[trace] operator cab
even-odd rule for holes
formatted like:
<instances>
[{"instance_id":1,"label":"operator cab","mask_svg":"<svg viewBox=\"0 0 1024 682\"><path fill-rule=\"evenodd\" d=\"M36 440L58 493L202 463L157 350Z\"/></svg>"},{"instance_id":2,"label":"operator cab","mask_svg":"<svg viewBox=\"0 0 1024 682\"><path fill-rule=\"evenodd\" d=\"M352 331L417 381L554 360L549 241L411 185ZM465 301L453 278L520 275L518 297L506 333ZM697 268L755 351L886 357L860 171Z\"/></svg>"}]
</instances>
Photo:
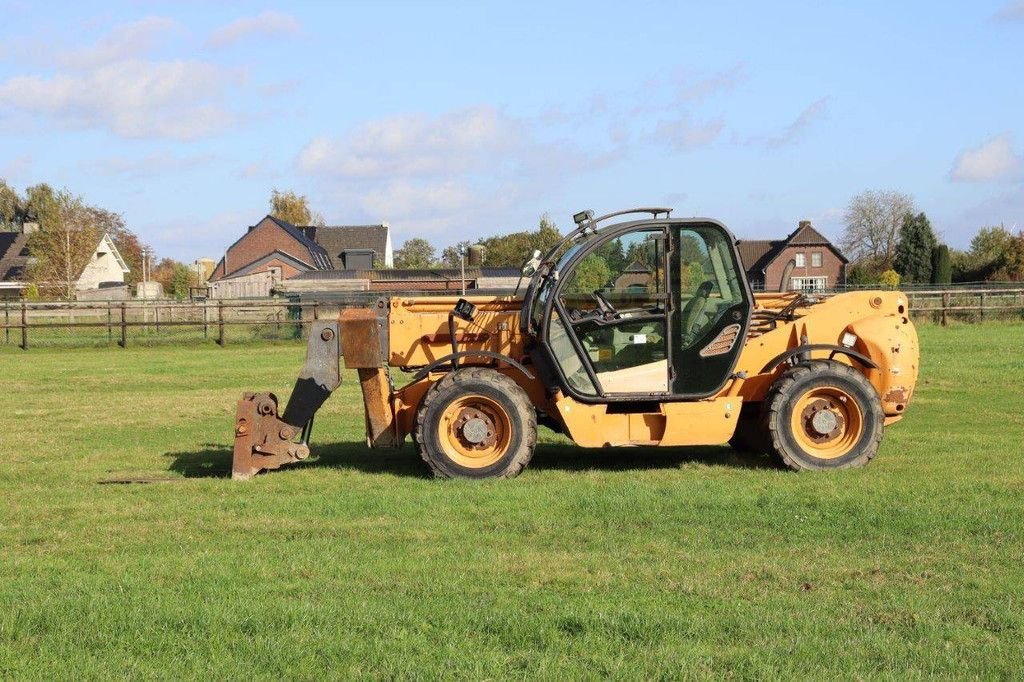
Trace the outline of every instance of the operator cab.
<instances>
[{"instance_id":1,"label":"operator cab","mask_svg":"<svg viewBox=\"0 0 1024 682\"><path fill-rule=\"evenodd\" d=\"M737 255L733 235L719 222L706 219L671 220L667 209L641 209L653 213L654 219L622 223L598 230L590 212L577 215L579 228L567 239L588 237L571 246L555 261L555 249L533 279L524 304L530 315L523 320L537 339L538 364L549 369L564 392L583 402L664 401L702 398L718 392L731 375L745 338L753 300Z\"/></svg>"}]
</instances>

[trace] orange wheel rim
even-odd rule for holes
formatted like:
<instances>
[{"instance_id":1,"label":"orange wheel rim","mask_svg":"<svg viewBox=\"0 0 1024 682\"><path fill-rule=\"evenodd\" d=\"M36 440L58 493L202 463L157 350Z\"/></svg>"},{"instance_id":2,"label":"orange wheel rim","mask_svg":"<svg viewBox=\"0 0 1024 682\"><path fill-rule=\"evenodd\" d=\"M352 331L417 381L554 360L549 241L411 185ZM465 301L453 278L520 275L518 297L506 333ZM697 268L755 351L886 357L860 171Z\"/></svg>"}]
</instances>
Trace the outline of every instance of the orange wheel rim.
<instances>
[{"instance_id":1,"label":"orange wheel rim","mask_svg":"<svg viewBox=\"0 0 1024 682\"><path fill-rule=\"evenodd\" d=\"M835 459L848 454L855 448L863 433L864 419L861 408L854 396L839 388L832 386L812 388L799 397L794 404L791 419L791 430L797 443L808 454L819 459Z\"/></svg>"},{"instance_id":2,"label":"orange wheel rim","mask_svg":"<svg viewBox=\"0 0 1024 682\"><path fill-rule=\"evenodd\" d=\"M447 406L442 414L438 431L443 451L450 460L463 467L477 469L489 466L497 462L508 452L512 434L511 420L503 407L492 399L477 394L459 398Z\"/></svg>"}]
</instances>

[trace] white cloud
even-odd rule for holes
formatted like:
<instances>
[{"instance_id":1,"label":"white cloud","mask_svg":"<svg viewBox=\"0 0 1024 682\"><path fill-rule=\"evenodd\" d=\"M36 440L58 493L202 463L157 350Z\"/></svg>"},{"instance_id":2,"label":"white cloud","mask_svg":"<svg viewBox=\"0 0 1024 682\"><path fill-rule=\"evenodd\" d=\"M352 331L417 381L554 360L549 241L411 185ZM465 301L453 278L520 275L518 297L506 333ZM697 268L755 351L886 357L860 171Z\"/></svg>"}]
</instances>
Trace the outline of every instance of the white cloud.
<instances>
[{"instance_id":1,"label":"white cloud","mask_svg":"<svg viewBox=\"0 0 1024 682\"><path fill-rule=\"evenodd\" d=\"M395 176L425 176L466 172L492 161L495 155L512 149L523 136L519 123L490 107L476 107L452 112L433 117L423 114L406 114L369 122L340 139L316 137L300 152L299 165L304 172L368 179Z\"/></svg>"},{"instance_id":2,"label":"white cloud","mask_svg":"<svg viewBox=\"0 0 1024 682\"><path fill-rule=\"evenodd\" d=\"M675 151L684 151L707 145L714 141L721 133L724 127L724 122L719 118L704 124L694 124L687 115L670 121L658 121L651 139L657 142L667 144Z\"/></svg>"},{"instance_id":3,"label":"white cloud","mask_svg":"<svg viewBox=\"0 0 1024 682\"><path fill-rule=\"evenodd\" d=\"M824 96L813 102L805 108L793 122L776 135L768 137L765 141L768 147L777 148L787 146L795 142L818 120L826 114L830 97Z\"/></svg>"},{"instance_id":4,"label":"white cloud","mask_svg":"<svg viewBox=\"0 0 1024 682\"><path fill-rule=\"evenodd\" d=\"M206 166L216 158L212 155L208 154L189 155L183 156L165 153L152 153L144 156L135 158L123 157L113 157L84 164L83 168L86 172L129 177L135 179L146 178L188 171Z\"/></svg>"},{"instance_id":5,"label":"white cloud","mask_svg":"<svg viewBox=\"0 0 1024 682\"><path fill-rule=\"evenodd\" d=\"M233 44L251 35L269 37L299 34L301 30L301 24L295 17L274 11L265 11L257 16L240 18L214 31L207 40L207 45L212 48L222 48Z\"/></svg>"},{"instance_id":6,"label":"white cloud","mask_svg":"<svg viewBox=\"0 0 1024 682\"><path fill-rule=\"evenodd\" d=\"M114 28L94 45L86 48L61 51L56 54L55 61L58 65L72 69L88 69L123 60L141 56L155 50L163 41L167 34L180 26L175 20L164 17L151 16L132 23L120 25Z\"/></svg>"},{"instance_id":7,"label":"white cloud","mask_svg":"<svg viewBox=\"0 0 1024 682\"><path fill-rule=\"evenodd\" d=\"M1021 165L1021 159L1013 150L1009 134L1005 133L990 139L978 147L961 151L954 161L950 174L951 180L974 182L997 180L1012 176Z\"/></svg>"},{"instance_id":8,"label":"white cloud","mask_svg":"<svg viewBox=\"0 0 1024 682\"><path fill-rule=\"evenodd\" d=\"M58 73L52 76L29 75L13 77L0 84L0 100L7 102L9 107L34 116L47 116L64 127L106 129L124 137L162 137L178 139L193 139L217 132L234 122L236 116L222 104L225 94L245 79L241 72L197 61L151 62L133 59L108 64L79 73Z\"/></svg>"},{"instance_id":9,"label":"white cloud","mask_svg":"<svg viewBox=\"0 0 1024 682\"><path fill-rule=\"evenodd\" d=\"M748 79L745 63L741 62L726 70L712 74L708 76L694 80L681 78L677 84L677 101L697 101L718 93L734 89Z\"/></svg>"},{"instance_id":10,"label":"white cloud","mask_svg":"<svg viewBox=\"0 0 1024 682\"><path fill-rule=\"evenodd\" d=\"M466 226L493 232L502 228L494 224L495 216L506 215L524 202L541 206L554 188L579 171L604 167L622 154L619 146L594 152L581 149L570 140L552 138L551 129L533 120L513 117L492 106L479 106L433 115L411 113L370 121L341 136L316 136L297 155L298 170L321 179L325 196L348 212L358 210L368 220L387 220L401 226L403 234L434 235L454 241Z\"/></svg>"},{"instance_id":11,"label":"white cloud","mask_svg":"<svg viewBox=\"0 0 1024 682\"><path fill-rule=\"evenodd\" d=\"M1017 21L1024 20L1024 0L1012 0L1004 5L993 17L998 20Z\"/></svg>"}]
</instances>

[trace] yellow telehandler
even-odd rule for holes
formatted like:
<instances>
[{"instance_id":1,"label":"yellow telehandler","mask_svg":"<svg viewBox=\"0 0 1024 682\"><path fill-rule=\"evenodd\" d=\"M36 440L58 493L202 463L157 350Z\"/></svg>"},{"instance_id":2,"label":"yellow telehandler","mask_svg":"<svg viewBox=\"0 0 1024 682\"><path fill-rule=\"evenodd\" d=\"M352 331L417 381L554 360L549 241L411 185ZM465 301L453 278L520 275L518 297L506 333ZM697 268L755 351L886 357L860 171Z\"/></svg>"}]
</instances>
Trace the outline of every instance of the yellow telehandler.
<instances>
[{"instance_id":1,"label":"yellow telehandler","mask_svg":"<svg viewBox=\"0 0 1024 682\"><path fill-rule=\"evenodd\" d=\"M536 252L523 268L524 292L509 296L392 296L379 299L372 307L342 310L338 319L312 323L305 365L282 415L273 393L246 394L237 406L232 477L240 479L307 458L314 414L340 383L340 362L357 371L365 407L368 447L400 447L409 436L426 464L439 477L514 477L528 465L536 445L538 423L552 428L584 447L731 445L774 454L788 467L803 471L863 466L877 454L885 427L901 419L911 400L918 373L919 353L916 331L909 318L906 296L897 291L751 293L732 234L718 221L701 218L672 219L670 208L639 208L597 217L590 210L574 215L575 229L547 254ZM624 214L633 218L606 225Z\"/></svg>"}]
</instances>

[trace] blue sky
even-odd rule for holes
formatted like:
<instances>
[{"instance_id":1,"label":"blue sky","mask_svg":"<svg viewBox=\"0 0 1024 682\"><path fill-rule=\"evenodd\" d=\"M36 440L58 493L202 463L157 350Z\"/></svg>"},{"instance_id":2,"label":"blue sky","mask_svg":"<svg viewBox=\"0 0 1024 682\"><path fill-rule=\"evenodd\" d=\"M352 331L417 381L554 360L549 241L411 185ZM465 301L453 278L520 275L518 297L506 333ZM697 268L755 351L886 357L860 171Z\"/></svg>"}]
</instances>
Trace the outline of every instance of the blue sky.
<instances>
[{"instance_id":1,"label":"blue sky","mask_svg":"<svg viewBox=\"0 0 1024 682\"><path fill-rule=\"evenodd\" d=\"M439 248L461 239L532 227L545 211L565 228L573 211L659 204L675 207L678 214L721 218L740 238L779 237L807 217L833 237L841 231L843 207L864 189L897 189L911 194L948 243L962 248L978 228L989 224L1024 225L1024 0L981 2L732 3L400 2L270 4L179 2L42 3L0 0L0 175L20 189L41 180L69 188L91 202L123 213L131 227L161 254L184 260L215 256L266 212L271 187L297 190L332 224L388 221L397 244L412 236L425 236Z\"/></svg>"}]
</instances>

